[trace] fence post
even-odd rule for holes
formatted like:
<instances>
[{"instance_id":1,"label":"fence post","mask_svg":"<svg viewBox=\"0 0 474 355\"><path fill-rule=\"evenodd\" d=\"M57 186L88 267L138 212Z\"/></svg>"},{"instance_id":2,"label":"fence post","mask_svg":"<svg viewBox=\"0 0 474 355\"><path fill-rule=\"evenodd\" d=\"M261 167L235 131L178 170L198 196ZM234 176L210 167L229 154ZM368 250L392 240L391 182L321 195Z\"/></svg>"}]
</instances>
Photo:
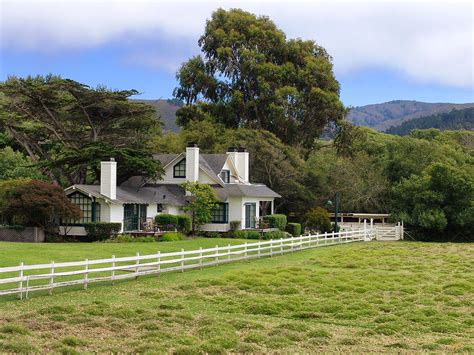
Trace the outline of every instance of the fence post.
<instances>
[{"instance_id":1,"label":"fence post","mask_svg":"<svg viewBox=\"0 0 474 355\"><path fill-rule=\"evenodd\" d=\"M270 257L274 256L273 255L273 239L271 239L270 242Z\"/></svg>"},{"instance_id":2,"label":"fence post","mask_svg":"<svg viewBox=\"0 0 474 355\"><path fill-rule=\"evenodd\" d=\"M219 251L218 247L219 248L217 244L215 247L216 251L216 255L215 259L216 267L219 263L219 253L218 249Z\"/></svg>"},{"instance_id":3,"label":"fence post","mask_svg":"<svg viewBox=\"0 0 474 355\"><path fill-rule=\"evenodd\" d=\"M201 271L202 269L202 258L203 254L202 251L202 247L200 247L199 260L199 265Z\"/></svg>"},{"instance_id":4,"label":"fence post","mask_svg":"<svg viewBox=\"0 0 474 355\"><path fill-rule=\"evenodd\" d=\"M84 286L83 286L85 290L87 289L88 285L87 286L88 280L88 259L85 259L85 265L84 282Z\"/></svg>"},{"instance_id":5,"label":"fence post","mask_svg":"<svg viewBox=\"0 0 474 355\"><path fill-rule=\"evenodd\" d=\"M112 285L116 284L115 283L115 270L116 264L115 259L115 255L112 255Z\"/></svg>"},{"instance_id":6,"label":"fence post","mask_svg":"<svg viewBox=\"0 0 474 355\"><path fill-rule=\"evenodd\" d=\"M54 265L55 265L54 261L51 262L51 266L50 275L51 275L50 280L50 285L49 294L51 295L53 293L54 283L54 272L55 268Z\"/></svg>"},{"instance_id":7,"label":"fence post","mask_svg":"<svg viewBox=\"0 0 474 355\"><path fill-rule=\"evenodd\" d=\"M184 272L184 249L181 249L181 272Z\"/></svg>"},{"instance_id":8,"label":"fence post","mask_svg":"<svg viewBox=\"0 0 474 355\"><path fill-rule=\"evenodd\" d=\"M136 265L135 268L135 281L138 278L139 266L140 261L139 260L140 255L138 251L136 254L137 259L135 265Z\"/></svg>"},{"instance_id":9,"label":"fence post","mask_svg":"<svg viewBox=\"0 0 474 355\"><path fill-rule=\"evenodd\" d=\"M160 276L161 264L161 253L159 250L157 253L157 276Z\"/></svg>"},{"instance_id":10,"label":"fence post","mask_svg":"<svg viewBox=\"0 0 474 355\"><path fill-rule=\"evenodd\" d=\"M24 264L22 261L20 264L19 277L20 277L19 286L19 299L22 300L23 298L23 286Z\"/></svg>"},{"instance_id":11,"label":"fence post","mask_svg":"<svg viewBox=\"0 0 474 355\"><path fill-rule=\"evenodd\" d=\"M368 220L364 219L364 235L363 233L364 237L364 240L368 239L367 238L367 221Z\"/></svg>"},{"instance_id":12,"label":"fence post","mask_svg":"<svg viewBox=\"0 0 474 355\"><path fill-rule=\"evenodd\" d=\"M401 240L404 240L404 223L402 219L401 226Z\"/></svg>"}]
</instances>

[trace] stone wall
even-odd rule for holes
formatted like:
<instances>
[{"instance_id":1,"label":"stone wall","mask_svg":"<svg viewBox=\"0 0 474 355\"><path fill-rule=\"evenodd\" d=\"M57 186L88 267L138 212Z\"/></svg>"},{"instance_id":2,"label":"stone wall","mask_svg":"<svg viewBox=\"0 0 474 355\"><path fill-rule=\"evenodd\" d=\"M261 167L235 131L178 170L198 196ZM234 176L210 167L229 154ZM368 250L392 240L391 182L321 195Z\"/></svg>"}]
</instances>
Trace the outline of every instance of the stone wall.
<instances>
[{"instance_id":1,"label":"stone wall","mask_svg":"<svg viewBox=\"0 0 474 355\"><path fill-rule=\"evenodd\" d=\"M40 242L44 242L45 239L44 230L40 228L36 227L26 227L23 229L11 229L4 227L0 227L0 241L21 242L32 242L36 243Z\"/></svg>"}]
</instances>

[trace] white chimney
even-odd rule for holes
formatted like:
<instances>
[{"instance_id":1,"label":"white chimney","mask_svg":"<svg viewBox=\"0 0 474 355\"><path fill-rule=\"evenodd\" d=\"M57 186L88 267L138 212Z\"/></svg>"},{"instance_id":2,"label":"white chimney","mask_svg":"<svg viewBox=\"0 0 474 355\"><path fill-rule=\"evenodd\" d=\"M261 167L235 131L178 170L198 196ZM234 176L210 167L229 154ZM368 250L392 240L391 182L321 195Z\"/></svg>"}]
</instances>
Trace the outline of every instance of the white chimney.
<instances>
[{"instance_id":1,"label":"white chimney","mask_svg":"<svg viewBox=\"0 0 474 355\"><path fill-rule=\"evenodd\" d=\"M249 182L249 154L245 148L240 148L230 147L227 152L234 164L240 179L242 182L247 183Z\"/></svg>"},{"instance_id":2,"label":"white chimney","mask_svg":"<svg viewBox=\"0 0 474 355\"><path fill-rule=\"evenodd\" d=\"M194 182L198 181L199 177L199 149L196 143L189 143L186 149L186 180L189 181Z\"/></svg>"},{"instance_id":3,"label":"white chimney","mask_svg":"<svg viewBox=\"0 0 474 355\"><path fill-rule=\"evenodd\" d=\"M100 190L101 194L113 200L117 199L116 198L116 188L117 164L114 159L115 158L110 158L110 161L102 161L101 164Z\"/></svg>"}]
</instances>

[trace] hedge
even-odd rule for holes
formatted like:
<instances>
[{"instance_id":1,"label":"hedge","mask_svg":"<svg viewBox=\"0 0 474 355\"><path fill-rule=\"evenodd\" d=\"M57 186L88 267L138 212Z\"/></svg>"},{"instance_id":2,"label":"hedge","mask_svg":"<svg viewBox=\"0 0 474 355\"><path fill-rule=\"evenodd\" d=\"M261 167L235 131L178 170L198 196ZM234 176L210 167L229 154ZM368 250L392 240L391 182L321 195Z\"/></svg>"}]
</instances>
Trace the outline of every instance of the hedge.
<instances>
[{"instance_id":1,"label":"hedge","mask_svg":"<svg viewBox=\"0 0 474 355\"><path fill-rule=\"evenodd\" d=\"M177 215L165 214L160 214L155 216L155 222L161 229L166 230L173 230L178 228L178 217Z\"/></svg>"},{"instance_id":2,"label":"hedge","mask_svg":"<svg viewBox=\"0 0 474 355\"><path fill-rule=\"evenodd\" d=\"M257 231L247 231L247 234L246 239L257 239L257 240L261 238L261 233Z\"/></svg>"},{"instance_id":3,"label":"hedge","mask_svg":"<svg viewBox=\"0 0 474 355\"><path fill-rule=\"evenodd\" d=\"M191 218L187 215L178 215L177 218L177 229L181 232L185 234L189 234L190 233L192 229L192 225Z\"/></svg>"},{"instance_id":4,"label":"hedge","mask_svg":"<svg viewBox=\"0 0 474 355\"><path fill-rule=\"evenodd\" d=\"M240 230L241 222L237 220L233 220L235 221L230 221L230 231L233 231Z\"/></svg>"},{"instance_id":5,"label":"hedge","mask_svg":"<svg viewBox=\"0 0 474 355\"><path fill-rule=\"evenodd\" d=\"M286 229L286 231L295 237L299 237L301 234L301 224L299 223L288 223Z\"/></svg>"},{"instance_id":6,"label":"hedge","mask_svg":"<svg viewBox=\"0 0 474 355\"><path fill-rule=\"evenodd\" d=\"M160 242L170 241L174 241L185 240L186 238L186 236L181 233L177 232L167 232L163 234L159 239Z\"/></svg>"},{"instance_id":7,"label":"hedge","mask_svg":"<svg viewBox=\"0 0 474 355\"><path fill-rule=\"evenodd\" d=\"M272 214L274 215L269 215L263 216L263 220L268 223L270 229L271 228L277 228L281 231L285 231L287 222L287 218L286 215L280 214Z\"/></svg>"},{"instance_id":8,"label":"hedge","mask_svg":"<svg viewBox=\"0 0 474 355\"><path fill-rule=\"evenodd\" d=\"M286 237L286 236L285 232L284 232L280 230L276 231L271 231L263 233L262 239L266 240L275 239L281 239Z\"/></svg>"},{"instance_id":9,"label":"hedge","mask_svg":"<svg viewBox=\"0 0 474 355\"><path fill-rule=\"evenodd\" d=\"M86 241L97 241L109 239L114 235L118 234L121 229L121 223L109 222L88 222L83 224L87 234Z\"/></svg>"}]
</instances>

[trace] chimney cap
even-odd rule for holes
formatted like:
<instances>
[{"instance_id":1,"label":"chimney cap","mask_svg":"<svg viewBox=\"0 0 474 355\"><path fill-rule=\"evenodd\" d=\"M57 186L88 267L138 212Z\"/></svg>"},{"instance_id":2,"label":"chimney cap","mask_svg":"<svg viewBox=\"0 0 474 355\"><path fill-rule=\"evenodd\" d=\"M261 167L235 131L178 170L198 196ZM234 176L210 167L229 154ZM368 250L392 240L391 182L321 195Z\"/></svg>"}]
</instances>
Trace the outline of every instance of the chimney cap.
<instances>
[{"instance_id":1,"label":"chimney cap","mask_svg":"<svg viewBox=\"0 0 474 355\"><path fill-rule=\"evenodd\" d=\"M230 147L226 150L229 152L237 152L238 151L236 147Z\"/></svg>"},{"instance_id":2,"label":"chimney cap","mask_svg":"<svg viewBox=\"0 0 474 355\"><path fill-rule=\"evenodd\" d=\"M247 152L247 149L244 147L240 147L236 150L239 152Z\"/></svg>"},{"instance_id":3,"label":"chimney cap","mask_svg":"<svg viewBox=\"0 0 474 355\"><path fill-rule=\"evenodd\" d=\"M196 147L197 148L198 147L197 143L193 142L191 142L187 144L187 147Z\"/></svg>"},{"instance_id":4,"label":"chimney cap","mask_svg":"<svg viewBox=\"0 0 474 355\"><path fill-rule=\"evenodd\" d=\"M115 160L115 158L114 157L111 157L110 156L109 161L114 162Z\"/></svg>"}]
</instances>

